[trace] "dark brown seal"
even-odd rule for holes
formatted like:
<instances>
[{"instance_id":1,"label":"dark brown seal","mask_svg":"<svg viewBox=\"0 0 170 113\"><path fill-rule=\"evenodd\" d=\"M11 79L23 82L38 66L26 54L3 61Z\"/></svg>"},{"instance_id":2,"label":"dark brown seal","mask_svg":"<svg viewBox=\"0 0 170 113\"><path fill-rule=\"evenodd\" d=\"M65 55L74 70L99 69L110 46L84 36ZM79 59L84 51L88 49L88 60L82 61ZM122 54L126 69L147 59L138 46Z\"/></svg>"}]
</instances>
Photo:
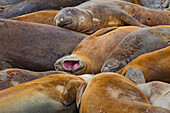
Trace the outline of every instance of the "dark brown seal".
<instances>
[{"instance_id":1,"label":"dark brown seal","mask_svg":"<svg viewBox=\"0 0 170 113\"><path fill-rule=\"evenodd\" d=\"M0 0L0 5L12 5L18 3L22 1L25 1L23 0Z\"/></svg>"},{"instance_id":2,"label":"dark brown seal","mask_svg":"<svg viewBox=\"0 0 170 113\"><path fill-rule=\"evenodd\" d=\"M169 6L170 2L170 0L141 0L142 5L145 7L152 8L152 9L165 10L170 10Z\"/></svg>"},{"instance_id":3,"label":"dark brown seal","mask_svg":"<svg viewBox=\"0 0 170 113\"><path fill-rule=\"evenodd\" d=\"M38 23L45 24L54 25L54 19L55 15L59 12L56 10L42 10L44 11L39 11L32 13L28 13L30 14L22 15L11 19L14 20L28 22Z\"/></svg>"},{"instance_id":4,"label":"dark brown seal","mask_svg":"<svg viewBox=\"0 0 170 113\"><path fill-rule=\"evenodd\" d=\"M29 81L42 77L52 74L66 74L66 72L56 71L51 71L39 72L35 72L27 70L14 68L13 69L9 69L1 70L0 73L0 90L1 90L17 85L22 83L25 82Z\"/></svg>"},{"instance_id":5,"label":"dark brown seal","mask_svg":"<svg viewBox=\"0 0 170 113\"><path fill-rule=\"evenodd\" d=\"M106 0L108 1L102 0L93 0L81 4L81 5L74 7L70 7L62 9L57 15L56 14L55 21L56 25L62 27L70 29L88 34L90 34L101 28L111 27L129 25L138 26L142 27L145 25L151 26L160 25L166 25L170 24L170 12L168 11L156 10L144 7L131 3L123 1L117 0Z\"/></svg>"},{"instance_id":6,"label":"dark brown seal","mask_svg":"<svg viewBox=\"0 0 170 113\"><path fill-rule=\"evenodd\" d=\"M94 76L87 86L86 88L85 84L80 85L82 86L78 89L78 91L76 102L78 107L80 103L80 108L79 113L169 113L170 111L164 108L159 107L151 105L150 105L148 100L144 93L140 90L138 86L131 81L124 77L118 74L114 73L101 73Z\"/></svg>"},{"instance_id":7,"label":"dark brown seal","mask_svg":"<svg viewBox=\"0 0 170 113\"><path fill-rule=\"evenodd\" d=\"M151 52L146 54L140 55L140 56L136 58L123 68L118 72L121 73L122 71L122 75L123 75L133 81L137 84L143 83L151 81L159 81L170 82L170 50L170 46L167 47L153 52ZM142 83L142 78L144 79ZM137 68L139 69L136 69Z\"/></svg>"},{"instance_id":8,"label":"dark brown seal","mask_svg":"<svg viewBox=\"0 0 170 113\"><path fill-rule=\"evenodd\" d=\"M170 45L170 27L158 27L160 28L153 27L149 27L147 28L141 28L137 30L132 32L124 38L124 39L112 52L105 62L102 68L102 72L109 72L107 71L115 72L119 70L125 66L131 61L137 57L137 56L160 49L166 47Z\"/></svg>"},{"instance_id":9,"label":"dark brown seal","mask_svg":"<svg viewBox=\"0 0 170 113\"><path fill-rule=\"evenodd\" d=\"M0 113L78 113L78 111L74 102L75 102L76 94L77 90L81 83L85 82L83 79L77 76L68 74L52 74L54 75L50 75L32 81L23 83L13 87L0 91Z\"/></svg>"},{"instance_id":10,"label":"dark brown seal","mask_svg":"<svg viewBox=\"0 0 170 113\"><path fill-rule=\"evenodd\" d=\"M101 68L104 63L106 59L112 51L124 38L126 36L133 31L139 29L139 27L133 26L123 26L125 27L114 28L110 28L102 29L98 31L90 36L84 39L78 44L74 50L71 55L65 56L61 58L56 61L55 66L56 70L64 71L76 74L92 73L93 74L99 73L101 70Z\"/></svg>"},{"instance_id":11,"label":"dark brown seal","mask_svg":"<svg viewBox=\"0 0 170 113\"><path fill-rule=\"evenodd\" d=\"M16 4L12 5L9 7L0 12L0 18L7 19L8 19L19 16L25 14L38 11L43 10L50 9L54 9L59 10L64 7L75 6L88 0L25 0Z\"/></svg>"},{"instance_id":12,"label":"dark brown seal","mask_svg":"<svg viewBox=\"0 0 170 113\"><path fill-rule=\"evenodd\" d=\"M40 71L53 70L54 68L54 64L56 60L66 55L70 54L80 41L86 37L88 36L86 35L57 27L43 24L32 23L15 21L13 20L6 20L1 19L0 22L0 66L1 64L0 69L4 69L12 67L24 68L29 70Z\"/></svg>"}]
</instances>

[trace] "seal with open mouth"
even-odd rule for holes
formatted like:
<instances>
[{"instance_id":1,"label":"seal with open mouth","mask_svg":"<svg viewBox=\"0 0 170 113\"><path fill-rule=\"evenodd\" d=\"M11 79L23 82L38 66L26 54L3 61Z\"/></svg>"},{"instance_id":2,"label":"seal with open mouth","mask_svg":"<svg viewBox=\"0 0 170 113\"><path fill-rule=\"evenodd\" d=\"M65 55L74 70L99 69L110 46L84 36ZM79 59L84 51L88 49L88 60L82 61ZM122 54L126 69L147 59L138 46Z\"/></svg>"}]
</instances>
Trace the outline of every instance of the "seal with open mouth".
<instances>
[{"instance_id":1,"label":"seal with open mouth","mask_svg":"<svg viewBox=\"0 0 170 113\"><path fill-rule=\"evenodd\" d=\"M64 71L76 74L92 73L91 74L99 73L104 62L111 52L124 38L127 35L131 32L135 30L139 29L139 27L133 26L127 26L125 27L114 28L110 28L102 29L100 30L88 37L82 40L76 47L73 51L71 55L63 57L57 60L55 64L54 65L56 69L57 70Z\"/></svg>"}]
</instances>

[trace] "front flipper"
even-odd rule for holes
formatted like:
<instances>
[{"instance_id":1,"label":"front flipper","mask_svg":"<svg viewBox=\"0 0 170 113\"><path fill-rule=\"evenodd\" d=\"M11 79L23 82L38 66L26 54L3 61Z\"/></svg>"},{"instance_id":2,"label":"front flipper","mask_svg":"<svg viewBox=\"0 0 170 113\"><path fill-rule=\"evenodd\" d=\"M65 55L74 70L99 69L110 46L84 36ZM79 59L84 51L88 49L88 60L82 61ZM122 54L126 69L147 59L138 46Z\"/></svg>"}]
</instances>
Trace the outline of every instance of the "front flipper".
<instances>
[{"instance_id":1,"label":"front flipper","mask_svg":"<svg viewBox=\"0 0 170 113\"><path fill-rule=\"evenodd\" d=\"M66 106L72 104L76 98L77 91L79 87L83 81L81 80L71 80L65 85L64 90L62 94L62 103Z\"/></svg>"},{"instance_id":2,"label":"front flipper","mask_svg":"<svg viewBox=\"0 0 170 113\"><path fill-rule=\"evenodd\" d=\"M143 27L147 27L147 26L139 22L139 21L132 17L128 14L125 12L121 10L114 10L115 17L116 17L120 20L126 25L129 25Z\"/></svg>"},{"instance_id":3,"label":"front flipper","mask_svg":"<svg viewBox=\"0 0 170 113\"><path fill-rule=\"evenodd\" d=\"M146 81L143 73L141 69L139 68L135 68L135 69L131 67L130 66L127 70L125 77L137 84L137 85L140 84L146 83Z\"/></svg>"}]
</instances>

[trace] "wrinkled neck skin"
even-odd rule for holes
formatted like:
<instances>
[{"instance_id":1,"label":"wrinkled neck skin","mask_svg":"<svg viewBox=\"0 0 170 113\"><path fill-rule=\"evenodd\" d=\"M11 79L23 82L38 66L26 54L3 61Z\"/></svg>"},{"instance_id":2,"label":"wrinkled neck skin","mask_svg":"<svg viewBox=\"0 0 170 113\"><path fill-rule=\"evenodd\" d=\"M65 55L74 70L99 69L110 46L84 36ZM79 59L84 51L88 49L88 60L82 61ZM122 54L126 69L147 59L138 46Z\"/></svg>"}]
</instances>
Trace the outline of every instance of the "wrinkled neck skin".
<instances>
[{"instance_id":1,"label":"wrinkled neck skin","mask_svg":"<svg viewBox=\"0 0 170 113\"><path fill-rule=\"evenodd\" d=\"M147 97L149 99L150 98L152 85L151 83L147 83L143 84L137 85Z\"/></svg>"}]
</instances>

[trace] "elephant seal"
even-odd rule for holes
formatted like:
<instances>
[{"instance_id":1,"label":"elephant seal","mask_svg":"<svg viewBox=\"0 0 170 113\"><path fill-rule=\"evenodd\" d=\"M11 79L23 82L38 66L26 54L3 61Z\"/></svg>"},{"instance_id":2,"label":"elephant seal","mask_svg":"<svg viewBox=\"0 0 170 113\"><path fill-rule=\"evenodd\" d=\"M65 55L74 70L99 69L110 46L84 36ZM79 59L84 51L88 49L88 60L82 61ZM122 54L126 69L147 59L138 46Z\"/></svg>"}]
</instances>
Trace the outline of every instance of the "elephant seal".
<instances>
[{"instance_id":1,"label":"elephant seal","mask_svg":"<svg viewBox=\"0 0 170 113\"><path fill-rule=\"evenodd\" d=\"M133 81L137 84L139 84L151 81L159 81L170 82L170 50L170 46L167 47L150 53L149 53L141 55L135 59L131 61L131 62L118 72L121 73L122 71L122 75L123 75ZM143 78L143 82L141 81L142 79L140 78ZM134 69L137 68L139 69Z\"/></svg>"},{"instance_id":2,"label":"elephant seal","mask_svg":"<svg viewBox=\"0 0 170 113\"><path fill-rule=\"evenodd\" d=\"M28 22L38 23L45 24L54 25L54 19L55 15L59 12L56 10L42 10L44 11L40 11L32 13L31 13L24 15L19 16L14 18L11 19L13 20L21 21Z\"/></svg>"},{"instance_id":3,"label":"elephant seal","mask_svg":"<svg viewBox=\"0 0 170 113\"><path fill-rule=\"evenodd\" d=\"M115 72L119 70L125 66L139 55L154 51L160 49L164 48L170 45L170 27L149 27L147 28L141 28L132 32L125 37L122 41L111 53L105 62L103 66L101 71L104 72Z\"/></svg>"},{"instance_id":4,"label":"elephant seal","mask_svg":"<svg viewBox=\"0 0 170 113\"><path fill-rule=\"evenodd\" d=\"M76 110L76 105L74 102L76 97L76 93L79 86L84 82L86 83L86 81L80 77L74 75L66 74L52 74L54 75L50 75L32 81L26 82L10 88L0 91L0 113L78 113L77 108Z\"/></svg>"},{"instance_id":5,"label":"elephant seal","mask_svg":"<svg viewBox=\"0 0 170 113\"><path fill-rule=\"evenodd\" d=\"M62 9L62 10L56 15L55 20L56 25L62 27L76 31L82 32L88 34L90 34L101 28L111 27L129 25L144 27L145 25L149 26L162 25L170 25L170 12L166 11L156 10L144 7L131 3L123 1L117 0L102 0L104 1L96 0L92 0L81 4L75 7L70 7Z\"/></svg>"},{"instance_id":6,"label":"elephant seal","mask_svg":"<svg viewBox=\"0 0 170 113\"><path fill-rule=\"evenodd\" d=\"M18 3L22 1L25 1L23 0L0 0L0 5L12 5Z\"/></svg>"},{"instance_id":7,"label":"elephant seal","mask_svg":"<svg viewBox=\"0 0 170 113\"><path fill-rule=\"evenodd\" d=\"M42 77L52 74L66 74L66 72L58 71L51 71L39 72L35 72L27 70L14 68L13 69L9 69L1 70L0 73L0 90L1 90L17 85L22 83L25 82L29 81Z\"/></svg>"},{"instance_id":8,"label":"elephant seal","mask_svg":"<svg viewBox=\"0 0 170 113\"><path fill-rule=\"evenodd\" d=\"M131 81L124 77L118 74L114 73L101 73L96 75L95 75L87 85L84 83L79 87L78 92L76 98L77 107L79 107L80 105L79 113L169 113L170 111L166 109L159 107L151 105L150 105L148 100L144 93L142 92L138 86Z\"/></svg>"},{"instance_id":9,"label":"elephant seal","mask_svg":"<svg viewBox=\"0 0 170 113\"><path fill-rule=\"evenodd\" d=\"M11 19L11 18L19 16L25 14L38 11L43 10L52 9L59 10L64 7L75 6L84 2L88 0L25 0L16 4L12 5L9 7L0 12L0 18L3 19Z\"/></svg>"},{"instance_id":10,"label":"elephant seal","mask_svg":"<svg viewBox=\"0 0 170 113\"><path fill-rule=\"evenodd\" d=\"M159 10L168 10L170 2L170 0L141 0L142 5L145 7L146 7Z\"/></svg>"},{"instance_id":11,"label":"elephant seal","mask_svg":"<svg viewBox=\"0 0 170 113\"><path fill-rule=\"evenodd\" d=\"M143 84L138 85L138 86L148 98L151 104L155 106L159 106L170 110L170 84L159 81L155 81L151 82Z\"/></svg>"},{"instance_id":12,"label":"elephant seal","mask_svg":"<svg viewBox=\"0 0 170 113\"><path fill-rule=\"evenodd\" d=\"M100 72L101 70L101 68L104 63L106 59L112 51L123 39L123 38L131 32L135 30L139 29L139 27L133 26L124 26L126 27L113 28L115 27L111 28L102 29L98 31L90 36L82 40L76 47L73 51L71 55L65 56L57 60L55 64L54 65L56 70L69 72L75 74L79 74L90 73L95 74Z\"/></svg>"},{"instance_id":13,"label":"elephant seal","mask_svg":"<svg viewBox=\"0 0 170 113\"><path fill-rule=\"evenodd\" d=\"M44 71L53 70L55 61L60 58L71 53L73 50L81 40L88 36L88 35L83 34L60 28L59 27L42 24L24 22L14 21L15 20L0 19L0 46L0 69L13 68L19 68L26 69L34 71Z\"/></svg>"}]
</instances>

